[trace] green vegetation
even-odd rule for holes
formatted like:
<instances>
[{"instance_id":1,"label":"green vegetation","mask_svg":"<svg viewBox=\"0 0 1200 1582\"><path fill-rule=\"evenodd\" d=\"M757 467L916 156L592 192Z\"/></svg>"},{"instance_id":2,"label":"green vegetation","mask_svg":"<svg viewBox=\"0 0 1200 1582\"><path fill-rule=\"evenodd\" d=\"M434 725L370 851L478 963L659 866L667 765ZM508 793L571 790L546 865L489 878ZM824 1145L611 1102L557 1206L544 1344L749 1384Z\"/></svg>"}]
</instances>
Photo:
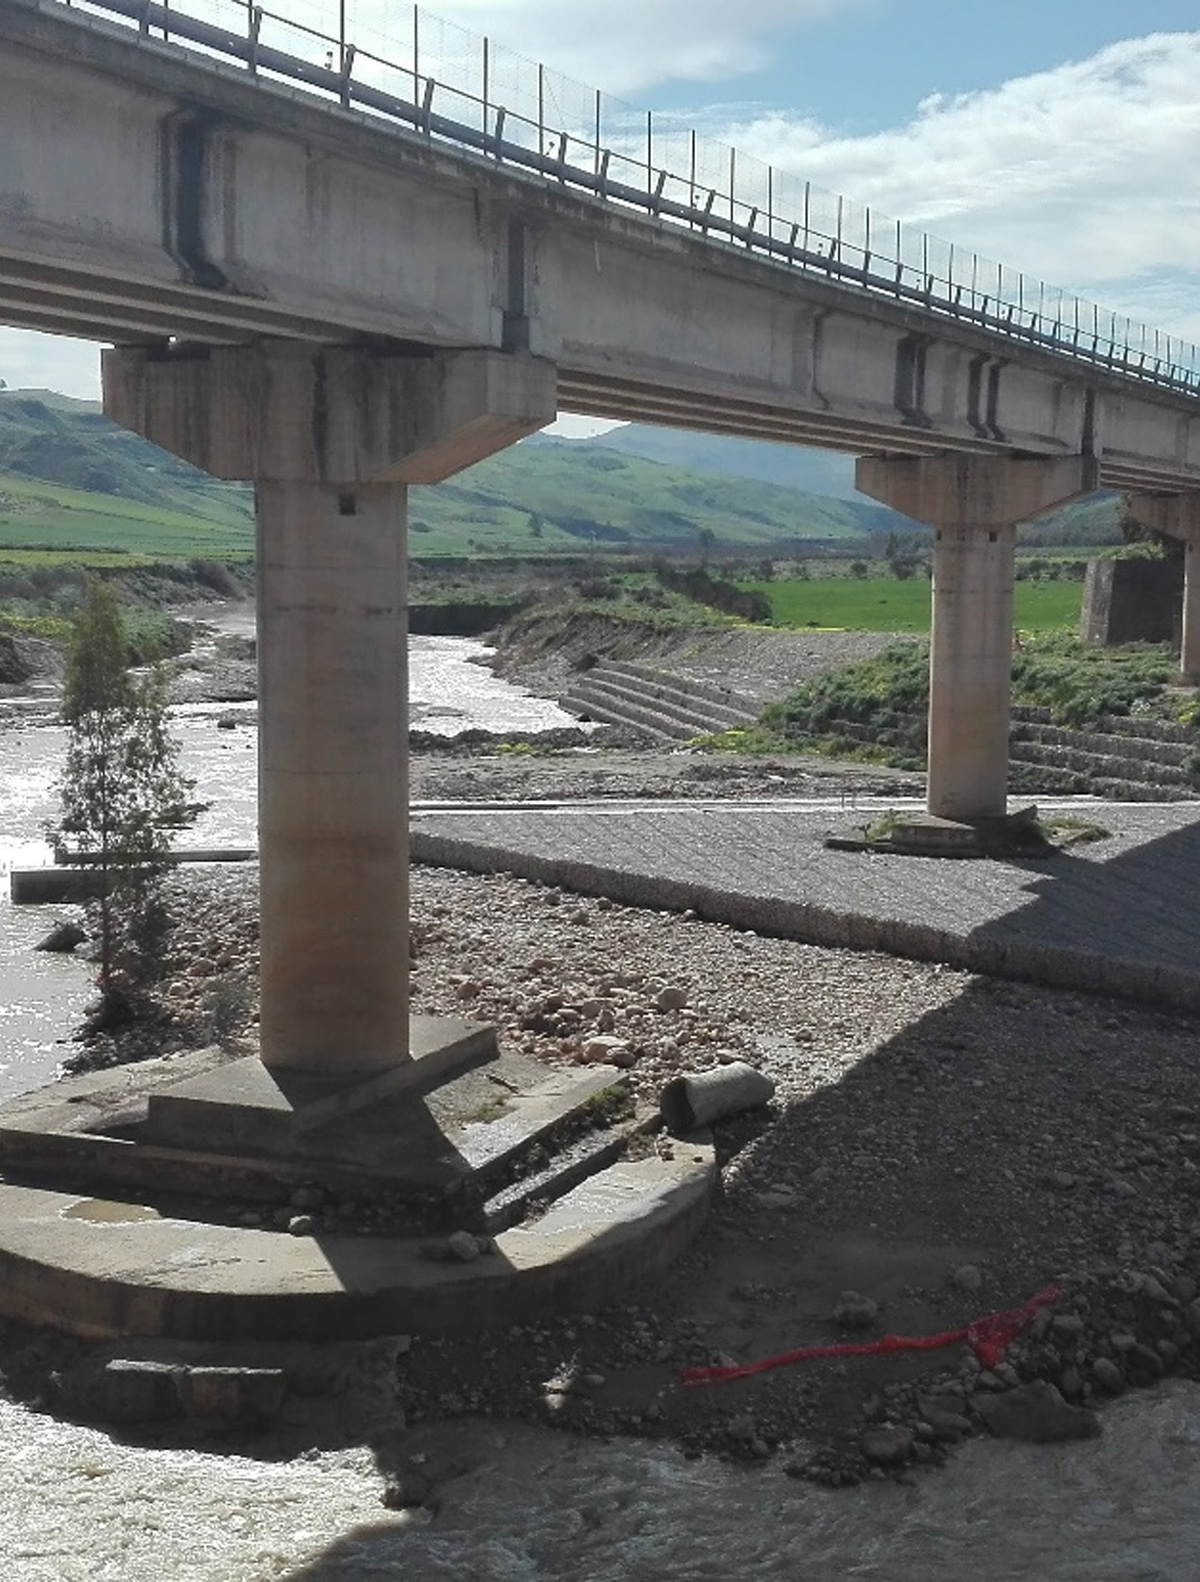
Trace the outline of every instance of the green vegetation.
<instances>
[{"instance_id":1,"label":"green vegetation","mask_svg":"<svg viewBox=\"0 0 1200 1582\"><path fill-rule=\"evenodd\" d=\"M798 580L749 581L744 586L765 596L773 623L788 627L842 628L871 631L929 633L931 609L930 585L924 576L910 578L845 576ZM1020 631L1043 632L1079 623L1082 591L1078 581L1018 580L1015 587L1015 621Z\"/></svg>"},{"instance_id":2,"label":"green vegetation","mask_svg":"<svg viewBox=\"0 0 1200 1582\"><path fill-rule=\"evenodd\" d=\"M1029 642L1013 658L1013 701L1048 708L1057 724L1081 725L1091 723L1103 715L1126 715L1141 709L1149 711L1158 703L1163 686L1173 679L1177 667L1166 644L1131 644L1113 648L1089 646L1065 634L1054 634Z\"/></svg>"},{"instance_id":3,"label":"green vegetation","mask_svg":"<svg viewBox=\"0 0 1200 1582\"><path fill-rule=\"evenodd\" d=\"M183 820L188 783L177 770L178 744L168 731L164 682L156 671L135 679L127 668L128 644L115 594L109 585L93 578L73 626L67 654L61 716L68 729L67 753L60 785L61 815L46 831L58 859L86 862L94 879L99 925L99 986L102 1006L96 1026L111 1026L132 1017L138 994L162 971L168 921L157 890L167 864L171 828Z\"/></svg>"},{"instance_id":4,"label":"green vegetation","mask_svg":"<svg viewBox=\"0 0 1200 1582\"><path fill-rule=\"evenodd\" d=\"M875 524L875 508L801 493L779 485L706 475L622 455L598 446L548 442L516 446L483 462L434 489L415 488L410 494L409 517L412 554L617 554L664 549L701 557L715 546L781 553L803 539L846 539L870 530Z\"/></svg>"},{"instance_id":5,"label":"green vegetation","mask_svg":"<svg viewBox=\"0 0 1200 1582\"><path fill-rule=\"evenodd\" d=\"M135 564L167 558L206 557L224 561L249 559L253 553L253 522L246 507L233 514L215 505L216 517L189 514L177 509L73 489L56 483L26 480L0 470L0 557L15 564L52 566L66 563L98 565Z\"/></svg>"},{"instance_id":6,"label":"green vegetation","mask_svg":"<svg viewBox=\"0 0 1200 1582\"><path fill-rule=\"evenodd\" d=\"M764 711L760 729L736 744L743 750L776 750L787 747L871 756L908 767L917 765L924 748L924 716L928 706L928 647L923 641L892 644L874 657L818 677ZM1047 708L1056 724L1079 726L1092 725L1103 716L1166 712L1161 691L1176 673L1172 657L1164 645L1138 644L1117 648L1092 647L1062 632L1028 638L1013 658L1013 702ZM712 743L725 748L748 733L725 733ZM848 727L865 727L866 744L846 732Z\"/></svg>"}]
</instances>

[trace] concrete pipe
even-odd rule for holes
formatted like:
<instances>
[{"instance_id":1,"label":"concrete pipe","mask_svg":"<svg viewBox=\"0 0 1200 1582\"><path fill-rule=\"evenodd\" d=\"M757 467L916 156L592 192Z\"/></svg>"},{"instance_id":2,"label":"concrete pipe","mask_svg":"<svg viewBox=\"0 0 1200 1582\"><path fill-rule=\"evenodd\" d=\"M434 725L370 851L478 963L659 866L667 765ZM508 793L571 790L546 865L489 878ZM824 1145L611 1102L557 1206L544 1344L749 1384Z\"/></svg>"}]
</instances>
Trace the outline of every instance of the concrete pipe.
<instances>
[{"instance_id":1,"label":"concrete pipe","mask_svg":"<svg viewBox=\"0 0 1200 1582\"><path fill-rule=\"evenodd\" d=\"M664 1123L671 1133L680 1135L764 1104L775 1094L775 1083L761 1072L743 1062L735 1062L705 1072L685 1074L666 1084L661 1093L660 1102Z\"/></svg>"}]
</instances>

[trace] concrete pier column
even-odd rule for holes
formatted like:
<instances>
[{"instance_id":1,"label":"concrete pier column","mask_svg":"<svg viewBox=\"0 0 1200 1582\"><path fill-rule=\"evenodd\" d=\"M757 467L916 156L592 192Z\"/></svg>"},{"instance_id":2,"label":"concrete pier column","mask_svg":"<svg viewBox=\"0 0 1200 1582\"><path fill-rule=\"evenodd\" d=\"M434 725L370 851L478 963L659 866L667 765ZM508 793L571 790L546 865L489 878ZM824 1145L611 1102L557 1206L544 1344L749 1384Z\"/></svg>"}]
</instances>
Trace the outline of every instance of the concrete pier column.
<instances>
[{"instance_id":1,"label":"concrete pier column","mask_svg":"<svg viewBox=\"0 0 1200 1582\"><path fill-rule=\"evenodd\" d=\"M319 1070L334 1051L345 1066L366 1072L405 1058L408 1026L408 902L406 485L325 486L304 482L264 482L257 485L261 982L260 1054L265 1065Z\"/></svg>"},{"instance_id":2,"label":"concrete pier column","mask_svg":"<svg viewBox=\"0 0 1200 1582\"><path fill-rule=\"evenodd\" d=\"M406 541L407 484L436 483L552 421L556 412L555 370L534 358L485 350L384 352L271 341L244 348L122 349L104 354L105 407L111 417L220 477L255 480L257 517L260 777L261 1002L260 1059L270 1069L354 1084L409 1061Z\"/></svg>"},{"instance_id":3,"label":"concrete pier column","mask_svg":"<svg viewBox=\"0 0 1200 1582\"><path fill-rule=\"evenodd\" d=\"M1002 815L1006 811L1011 678L1012 612L1016 524L1097 487L1096 462L1080 457L1040 460L949 454L925 457L863 457L856 467L856 488L908 516L935 527L931 634L927 806L931 815L964 820Z\"/></svg>"},{"instance_id":4,"label":"concrete pier column","mask_svg":"<svg viewBox=\"0 0 1200 1582\"><path fill-rule=\"evenodd\" d=\"M1200 681L1200 493L1192 492L1171 495L1131 492L1124 497L1131 516L1142 525L1182 540L1184 547L1184 567L1179 669L1182 677L1189 681Z\"/></svg>"},{"instance_id":5,"label":"concrete pier column","mask_svg":"<svg viewBox=\"0 0 1200 1582\"><path fill-rule=\"evenodd\" d=\"M981 532L959 525L936 528L934 545L928 729L927 805L930 812L950 819L1002 814L1006 806L1009 739L1015 527L1007 526Z\"/></svg>"}]
</instances>

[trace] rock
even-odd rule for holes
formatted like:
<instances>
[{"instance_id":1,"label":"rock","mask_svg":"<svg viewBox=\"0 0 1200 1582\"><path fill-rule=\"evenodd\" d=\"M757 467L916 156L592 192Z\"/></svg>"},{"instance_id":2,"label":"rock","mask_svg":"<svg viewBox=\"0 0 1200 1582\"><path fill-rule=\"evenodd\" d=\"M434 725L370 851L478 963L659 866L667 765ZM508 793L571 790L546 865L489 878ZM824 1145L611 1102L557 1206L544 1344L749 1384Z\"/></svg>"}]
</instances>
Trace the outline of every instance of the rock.
<instances>
[{"instance_id":1,"label":"rock","mask_svg":"<svg viewBox=\"0 0 1200 1582\"><path fill-rule=\"evenodd\" d=\"M287 1223L287 1231L294 1236L304 1236L312 1234L317 1226L312 1214L297 1214L290 1217Z\"/></svg>"},{"instance_id":2,"label":"rock","mask_svg":"<svg viewBox=\"0 0 1200 1582\"><path fill-rule=\"evenodd\" d=\"M1085 1327L1084 1320L1077 1314L1059 1314L1052 1319L1051 1328L1054 1335L1062 1339L1073 1341L1079 1339L1084 1333Z\"/></svg>"},{"instance_id":3,"label":"rock","mask_svg":"<svg viewBox=\"0 0 1200 1582\"><path fill-rule=\"evenodd\" d=\"M685 989L677 985L667 985L660 990L655 999L655 1004L658 1010L665 1012L680 1010L688 1004L688 993Z\"/></svg>"},{"instance_id":4,"label":"rock","mask_svg":"<svg viewBox=\"0 0 1200 1582\"><path fill-rule=\"evenodd\" d=\"M1101 1425L1095 1413L1089 1409L1068 1404L1059 1391L1046 1381L1038 1380L1000 1394L976 1396L975 1406L988 1429L996 1437L1032 1443L1056 1443L1098 1437Z\"/></svg>"},{"instance_id":5,"label":"rock","mask_svg":"<svg viewBox=\"0 0 1200 1582\"><path fill-rule=\"evenodd\" d=\"M1111 1394L1117 1394L1124 1389L1124 1376L1119 1366L1109 1358L1099 1356L1092 1365L1091 1371L1096 1384L1102 1389Z\"/></svg>"},{"instance_id":6,"label":"rock","mask_svg":"<svg viewBox=\"0 0 1200 1582\"><path fill-rule=\"evenodd\" d=\"M480 1257L480 1249L477 1237L469 1232L462 1230L453 1233L447 1238L446 1245L451 1257L465 1263L474 1261Z\"/></svg>"},{"instance_id":7,"label":"rock","mask_svg":"<svg viewBox=\"0 0 1200 1582\"><path fill-rule=\"evenodd\" d=\"M974 1293L979 1291L982 1285L982 1275L977 1266L966 1264L955 1270L951 1277L951 1284L957 1289L966 1293Z\"/></svg>"},{"instance_id":8,"label":"rock","mask_svg":"<svg viewBox=\"0 0 1200 1582\"><path fill-rule=\"evenodd\" d=\"M1142 1344L1136 1344L1126 1355L1126 1363L1135 1381L1148 1383L1160 1379L1165 1371L1164 1359L1155 1349Z\"/></svg>"},{"instance_id":9,"label":"rock","mask_svg":"<svg viewBox=\"0 0 1200 1582\"><path fill-rule=\"evenodd\" d=\"M164 1420L181 1415L182 1409L176 1386L177 1368L172 1365L137 1359L131 1360L114 1358L105 1363L102 1378L100 1411L105 1421L115 1423L140 1423Z\"/></svg>"},{"instance_id":10,"label":"rock","mask_svg":"<svg viewBox=\"0 0 1200 1582\"><path fill-rule=\"evenodd\" d=\"M832 1314L834 1322L845 1328L864 1328L870 1326L876 1319L878 1312L878 1304L867 1295L851 1290L841 1292Z\"/></svg>"},{"instance_id":11,"label":"rock","mask_svg":"<svg viewBox=\"0 0 1200 1582\"><path fill-rule=\"evenodd\" d=\"M923 1419L933 1438L937 1440L953 1442L967 1436L971 1431L971 1424L969 1419L959 1413L935 1407L929 1407L924 1411Z\"/></svg>"},{"instance_id":12,"label":"rock","mask_svg":"<svg viewBox=\"0 0 1200 1582\"><path fill-rule=\"evenodd\" d=\"M1071 1366L1064 1369L1059 1380L1059 1387L1063 1395L1073 1400L1082 1396L1084 1392L1084 1379L1078 1368Z\"/></svg>"},{"instance_id":13,"label":"rock","mask_svg":"<svg viewBox=\"0 0 1200 1582\"><path fill-rule=\"evenodd\" d=\"M387 1509L407 1509L421 1506L429 1496L433 1486L429 1478L417 1468L404 1468L389 1473L381 1495L381 1502Z\"/></svg>"},{"instance_id":14,"label":"rock","mask_svg":"<svg viewBox=\"0 0 1200 1582\"><path fill-rule=\"evenodd\" d=\"M859 1446L865 1459L877 1466L892 1467L903 1465L913 1456L915 1437L912 1431L904 1427L887 1425L879 1425L867 1429L860 1437Z\"/></svg>"},{"instance_id":15,"label":"rock","mask_svg":"<svg viewBox=\"0 0 1200 1582\"><path fill-rule=\"evenodd\" d=\"M178 1373L177 1386L183 1410L190 1416L230 1428L264 1427L278 1415L286 1394L287 1378L282 1369L214 1366L185 1368Z\"/></svg>"},{"instance_id":16,"label":"rock","mask_svg":"<svg viewBox=\"0 0 1200 1582\"><path fill-rule=\"evenodd\" d=\"M33 947L35 951L51 953L69 953L88 938L84 929L74 922L65 921L59 923L39 942Z\"/></svg>"},{"instance_id":17,"label":"rock","mask_svg":"<svg viewBox=\"0 0 1200 1582\"><path fill-rule=\"evenodd\" d=\"M632 1064L635 1058L632 1053L628 1041L612 1034L597 1034L587 1038L584 1043L582 1053L585 1061L618 1065Z\"/></svg>"}]
</instances>

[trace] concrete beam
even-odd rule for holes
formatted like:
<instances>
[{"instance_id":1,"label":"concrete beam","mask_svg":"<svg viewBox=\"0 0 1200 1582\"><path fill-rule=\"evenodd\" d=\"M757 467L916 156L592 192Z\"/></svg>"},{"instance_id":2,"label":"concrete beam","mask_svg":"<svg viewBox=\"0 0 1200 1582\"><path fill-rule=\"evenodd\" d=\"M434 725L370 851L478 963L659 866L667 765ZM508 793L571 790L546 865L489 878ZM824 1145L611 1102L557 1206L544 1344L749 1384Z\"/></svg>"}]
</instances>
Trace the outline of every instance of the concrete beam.
<instances>
[{"instance_id":1,"label":"concrete beam","mask_svg":"<svg viewBox=\"0 0 1200 1582\"><path fill-rule=\"evenodd\" d=\"M1180 652L1180 674L1189 681L1200 681L1200 491L1168 495L1129 491L1125 497L1126 506L1131 516L1143 526L1181 540L1184 545L1184 568Z\"/></svg>"},{"instance_id":2,"label":"concrete beam","mask_svg":"<svg viewBox=\"0 0 1200 1582\"><path fill-rule=\"evenodd\" d=\"M1081 455L1057 458L975 457L959 454L909 457L863 456L856 465L856 489L915 520L936 527L967 527L985 529L1011 526L1030 519L1100 487L1098 461Z\"/></svg>"},{"instance_id":3,"label":"concrete beam","mask_svg":"<svg viewBox=\"0 0 1200 1582\"><path fill-rule=\"evenodd\" d=\"M206 471L225 479L321 483L436 483L547 425L557 416L554 366L527 356L481 349L394 355L360 347L316 347L289 341L268 341L248 347L214 347L179 353L156 348L120 348L103 353L104 406L108 416Z\"/></svg>"},{"instance_id":4,"label":"concrete beam","mask_svg":"<svg viewBox=\"0 0 1200 1582\"><path fill-rule=\"evenodd\" d=\"M1061 457L1096 454L1109 486L1200 487L1200 402L867 290L769 263L755 254L429 141L270 82L211 65L133 33L84 25L70 9L0 5L0 297L13 321L69 333L201 341L291 336L302 342L503 349L516 326L532 354L561 368L565 402L601 418L655 417L662 421L843 448ZM429 457L430 474L455 463Z\"/></svg>"},{"instance_id":5,"label":"concrete beam","mask_svg":"<svg viewBox=\"0 0 1200 1582\"><path fill-rule=\"evenodd\" d=\"M948 456L935 457L863 457L856 466L857 488L935 529L930 674L927 806L932 815L967 820L1000 816L1006 811L1016 524L1096 488L1097 463L1082 457L1042 460Z\"/></svg>"}]
</instances>

